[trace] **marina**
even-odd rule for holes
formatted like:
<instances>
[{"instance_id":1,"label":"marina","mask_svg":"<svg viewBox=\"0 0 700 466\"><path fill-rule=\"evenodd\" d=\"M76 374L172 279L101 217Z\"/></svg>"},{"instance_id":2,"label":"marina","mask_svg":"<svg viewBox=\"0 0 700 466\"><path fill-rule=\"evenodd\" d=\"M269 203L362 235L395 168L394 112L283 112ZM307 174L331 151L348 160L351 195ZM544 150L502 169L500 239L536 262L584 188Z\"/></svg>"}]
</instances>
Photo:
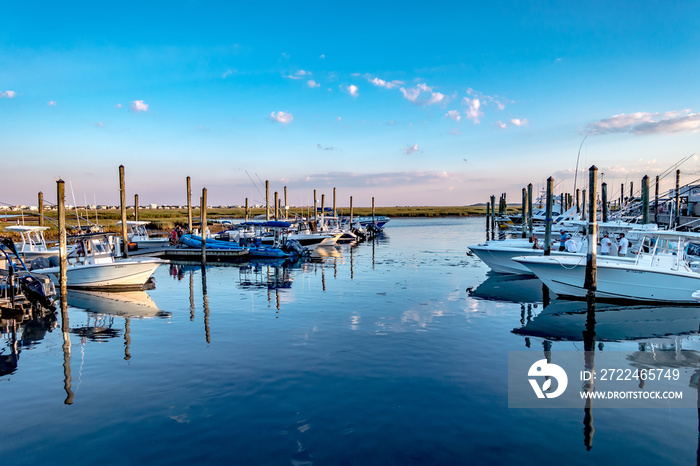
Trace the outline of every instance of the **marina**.
<instances>
[{"instance_id":1,"label":"marina","mask_svg":"<svg viewBox=\"0 0 700 466\"><path fill-rule=\"evenodd\" d=\"M71 465L211 465L273 466L554 465L700 464L700 111L696 106L699 2L454 2L356 5L327 2L128 2L68 6L54 2L5 2L0 40L0 153L0 393L4 402L0 466Z\"/></svg>"},{"instance_id":2,"label":"marina","mask_svg":"<svg viewBox=\"0 0 700 466\"><path fill-rule=\"evenodd\" d=\"M335 253L290 264L250 260L202 267L198 262L162 264L155 272L155 288L130 297L112 293L69 292L67 309L53 321L14 321L3 328L3 388L12 429L6 424L0 456L6 464L53 463L57 454L76 464L117 463L183 464L202 461L253 464L347 463L352 464L422 463L441 464L462 462L540 464L543 449L566 458L568 464L663 461L666 465L695 463L698 449L698 411L694 409L583 409L529 409L508 408L507 354L515 351L538 355L568 351L583 355L582 333L587 327L586 304L543 295L542 282L532 277L493 274L478 258L465 254L465 246L483 237L483 218L445 219L394 219L374 241L336 246ZM601 352L627 354L640 362L644 351L688 361L679 366L685 383L693 384L700 344L698 307L602 305L595 325Z\"/></svg>"}]
</instances>

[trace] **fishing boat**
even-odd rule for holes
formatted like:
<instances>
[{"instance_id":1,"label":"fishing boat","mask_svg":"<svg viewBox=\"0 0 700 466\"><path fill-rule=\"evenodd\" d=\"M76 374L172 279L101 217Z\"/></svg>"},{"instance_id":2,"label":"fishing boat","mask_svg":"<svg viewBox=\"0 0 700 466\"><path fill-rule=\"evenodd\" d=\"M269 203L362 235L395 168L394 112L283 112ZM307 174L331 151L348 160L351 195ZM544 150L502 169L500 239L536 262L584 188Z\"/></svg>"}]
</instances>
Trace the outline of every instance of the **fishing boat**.
<instances>
[{"instance_id":1,"label":"fishing boat","mask_svg":"<svg viewBox=\"0 0 700 466\"><path fill-rule=\"evenodd\" d=\"M644 233L639 250L635 257L630 258L610 256L597 256L597 284L595 295L597 299L682 303L696 303L693 294L700 289L700 258L687 255L686 251L690 243L700 243L700 233L672 231L650 231ZM584 287L587 260L585 255L552 255L539 257L527 256L515 257L513 260L528 267L537 277L555 293L560 296L579 298L585 297L589 291Z\"/></svg>"},{"instance_id":2,"label":"fishing boat","mask_svg":"<svg viewBox=\"0 0 700 466\"><path fill-rule=\"evenodd\" d=\"M91 290L133 291L143 289L159 265L168 263L168 261L156 258L138 258L116 259L120 254L119 242L113 234L99 233L93 233L70 238L77 243L76 258L69 260L66 272L68 287ZM54 283L58 282L60 271L59 266L31 270L43 274L49 275Z\"/></svg>"},{"instance_id":3,"label":"fishing boat","mask_svg":"<svg viewBox=\"0 0 700 466\"><path fill-rule=\"evenodd\" d=\"M8 231L19 234L21 238L21 243L15 245L19 254L26 260L30 261L38 257L50 257L59 255L59 250L57 246L49 248L46 243L44 236L44 232L50 227L39 226L17 225L12 225L5 228ZM74 255L76 248L73 244L66 249L69 256Z\"/></svg>"},{"instance_id":4,"label":"fishing boat","mask_svg":"<svg viewBox=\"0 0 700 466\"><path fill-rule=\"evenodd\" d=\"M55 288L46 274L35 274L31 273L20 256L12 240L8 238L0 238L0 284L0 307L4 310L14 310L24 302L30 305L37 304L47 308L53 308L53 304L56 294Z\"/></svg>"},{"instance_id":5,"label":"fishing boat","mask_svg":"<svg viewBox=\"0 0 700 466\"><path fill-rule=\"evenodd\" d=\"M136 243L139 248L158 247L167 246L170 241L168 237L152 237L150 236L146 227L150 222L144 221L127 221L126 224L128 228L127 238L130 243ZM116 224L121 226L121 220Z\"/></svg>"}]
</instances>

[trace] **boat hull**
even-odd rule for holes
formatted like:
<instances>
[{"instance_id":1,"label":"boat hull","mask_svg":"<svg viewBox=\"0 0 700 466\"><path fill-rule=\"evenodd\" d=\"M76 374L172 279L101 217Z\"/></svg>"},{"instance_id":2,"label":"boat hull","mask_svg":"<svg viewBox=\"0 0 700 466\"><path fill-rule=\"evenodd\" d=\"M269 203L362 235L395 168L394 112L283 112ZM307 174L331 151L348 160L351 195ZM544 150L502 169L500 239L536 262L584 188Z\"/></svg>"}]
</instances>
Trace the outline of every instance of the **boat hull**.
<instances>
[{"instance_id":1,"label":"boat hull","mask_svg":"<svg viewBox=\"0 0 700 466\"><path fill-rule=\"evenodd\" d=\"M595 294L596 298L611 300L625 300L650 302L689 303L697 302L692 296L694 292L700 289L700 274L684 271L662 270L653 270L619 259L597 259L597 286ZM561 296L580 298L586 297L588 292L584 287L586 264L586 256L582 256L566 258L561 256L543 256L538 258L519 257L514 260L528 267L553 292Z\"/></svg>"},{"instance_id":2,"label":"boat hull","mask_svg":"<svg viewBox=\"0 0 700 466\"><path fill-rule=\"evenodd\" d=\"M90 290L111 290L115 291L140 290L146 283L155 271L158 266L168 262L163 260L149 258L147 259L130 259L102 264L92 264L70 265L66 270L67 286L71 288ZM60 271L58 266L46 269L40 269L35 272L49 275L54 283L58 283Z\"/></svg>"}]
</instances>

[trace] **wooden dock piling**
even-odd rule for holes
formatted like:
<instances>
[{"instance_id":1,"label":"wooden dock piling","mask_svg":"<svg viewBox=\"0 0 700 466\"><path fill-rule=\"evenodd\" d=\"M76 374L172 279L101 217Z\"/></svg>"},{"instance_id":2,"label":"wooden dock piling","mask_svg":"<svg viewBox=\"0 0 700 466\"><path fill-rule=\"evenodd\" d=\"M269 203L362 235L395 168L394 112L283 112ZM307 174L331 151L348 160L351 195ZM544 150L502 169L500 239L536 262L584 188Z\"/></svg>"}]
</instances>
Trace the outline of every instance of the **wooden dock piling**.
<instances>
[{"instance_id":1,"label":"wooden dock piling","mask_svg":"<svg viewBox=\"0 0 700 466\"><path fill-rule=\"evenodd\" d=\"M44 213L43 192L39 192L38 195L38 204L39 222L39 226L44 226Z\"/></svg>"},{"instance_id":2,"label":"wooden dock piling","mask_svg":"<svg viewBox=\"0 0 700 466\"><path fill-rule=\"evenodd\" d=\"M643 224L648 224L650 215L649 206L649 178L646 174L642 180L642 214Z\"/></svg>"},{"instance_id":3,"label":"wooden dock piling","mask_svg":"<svg viewBox=\"0 0 700 466\"><path fill-rule=\"evenodd\" d=\"M680 169L676 169L675 198L675 204L673 224L673 228L677 228L680 223L680 176L681 172Z\"/></svg>"},{"instance_id":4,"label":"wooden dock piling","mask_svg":"<svg viewBox=\"0 0 700 466\"><path fill-rule=\"evenodd\" d=\"M353 219L353 196L350 196L350 226L352 229Z\"/></svg>"},{"instance_id":5,"label":"wooden dock piling","mask_svg":"<svg viewBox=\"0 0 700 466\"><path fill-rule=\"evenodd\" d=\"M201 259L202 265L206 264L206 242L207 220L207 188L203 188L202 191L200 211L200 216L201 230L200 232L202 240L201 245Z\"/></svg>"},{"instance_id":6,"label":"wooden dock piling","mask_svg":"<svg viewBox=\"0 0 700 466\"><path fill-rule=\"evenodd\" d=\"M127 227L126 223L127 219L126 212L126 204L125 179L124 166L120 164L119 169L120 197L121 219L121 229L122 251L122 257L127 258L128 256L128 248Z\"/></svg>"},{"instance_id":7,"label":"wooden dock piling","mask_svg":"<svg viewBox=\"0 0 700 466\"><path fill-rule=\"evenodd\" d=\"M659 202L659 175L656 176L655 185L655 193L654 212L654 223L658 224Z\"/></svg>"},{"instance_id":8,"label":"wooden dock piling","mask_svg":"<svg viewBox=\"0 0 700 466\"><path fill-rule=\"evenodd\" d=\"M134 220L137 221L139 220L139 198L138 194L135 194L134 197Z\"/></svg>"},{"instance_id":9,"label":"wooden dock piling","mask_svg":"<svg viewBox=\"0 0 700 466\"><path fill-rule=\"evenodd\" d=\"M65 207L65 183L61 178L57 182L58 225L59 241L59 291L62 304L67 298L67 239L66 230Z\"/></svg>"},{"instance_id":10,"label":"wooden dock piling","mask_svg":"<svg viewBox=\"0 0 700 466\"><path fill-rule=\"evenodd\" d=\"M597 285L597 232L598 228L597 221L597 191L597 172L598 170L596 166L591 166L589 170L589 204L588 227L588 247L584 286L589 292L595 292Z\"/></svg>"},{"instance_id":11,"label":"wooden dock piling","mask_svg":"<svg viewBox=\"0 0 700 466\"><path fill-rule=\"evenodd\" d=\"M248 198L245 198L245 222L248 222L249 218L249 211Z\"/></svg>"},{"instance_id":12,"label":"wooden dock piling","mask_svg":"<svg viewBox=\"0 0 700 466\"><path fill-rule=\"evenodd\" d=\"M601 190L602 218L602 222L607 222L608 220L608 206L607 187L607 183L603 182L601 185Z\"/></svg>"},{"instance_id":13,"label":"wooden dock piling","mask_svg":"<svg viewBox=\"0 0 700 466\"><path fill-rule=\"evenodd\" d=\"M287 194L287 186L284 186L284 210L285 212L284 217L286 221L288 218L289 208Z\"/></svg>"},{"instance_id":14,"label":"wooden dock piling","mask_svg":"<svg viewBox=\"0 0 700 466\"><path fill-rule=\"evenodd\" d=\"M545 228L545 236L544 255L549 256L551 253L551 230L553 218L553 178L550 176L547 180L547 192L546 205Z\"/></svg>"},{"instance_id":15,"label":"wooden dock piling","mask_svg":"<svg viewBox=\"0 0 700 466\"><path fill-rule=\"evenodd\" d=\"M527 238L527 192L526 188L522 188L522 197L521 220L521 224L522 238Z\"/></svg>"},{"instance_id":16,"label":"wooden dock piling","mask_svg":"<svg viewBox=\"0 0 700 466\"><path fill-rule=\"evenodd\" d=\"M533 227L533 186L530 182L527 187L528 205L527 219L528 227L528 236L532 241L533 232L534 234Z\"/></svg>"},{"instance_id":17,"label":"wooden dock piling","mask_svg":"<svg viewBox=\"0 0 700 466\"><path fill-rule=\"evenodd\" d=\"M268 221L270 220L270 216L269 195L269 180L265 180L265 188L266 208L266 220Z\"/></svg>"},{"instance_id":18,"label":"wooden dock piling","mask_svg":"<svg viewBox=\"0 0 700 466\"><path fill-rule=\"evenodd\" d=\"M274 219L276 222L279 218L278 201L278 193L276 190L274 193Z\"/></svg>"},{"instance_id":19,"label":"wooden dock piling","mask_svg":"<svg viewBox=\"0 0 700 466\"><path fill-rule=\"evenodd\" d=\"M187 233L192 234L192 215L191 192L191 179L188 175L186 179L187 199L187 208L188 226Z\"/></svg>"}]
</instances>

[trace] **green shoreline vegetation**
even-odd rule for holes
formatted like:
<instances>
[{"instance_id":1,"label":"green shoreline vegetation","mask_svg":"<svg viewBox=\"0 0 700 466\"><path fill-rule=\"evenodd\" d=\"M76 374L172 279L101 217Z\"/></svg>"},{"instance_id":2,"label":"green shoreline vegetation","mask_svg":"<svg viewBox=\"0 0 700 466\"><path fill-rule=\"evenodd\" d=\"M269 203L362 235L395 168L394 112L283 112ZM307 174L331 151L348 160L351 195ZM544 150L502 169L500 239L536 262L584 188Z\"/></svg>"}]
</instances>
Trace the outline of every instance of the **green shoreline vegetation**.
<instances>
[{"instance_id":1,"label":"green shoreline vegetation","mask_svg":"<svg viewBox=\"0 0 700 466\"><path fill-rule=\"evenodd\" d=\"M460 217L483 216L486 212L486 206L482 204L469 206L425 206L375 207L375 215L393 218L428 217ZM178 225L187 226L187 209L139 209L139 220L151 222L146 228L166 232ZM85 227L85 219L92 224L99 223L106 231L119 232L120 228L117 224L122 217L119 209L88 211L84 209L77 209L81 225ZM221 219L245 219L245 208L207 208L207 218L209 223ZM56 210L44 211L46 219L45 225L50 227L45 234L47 240L57 238L56 220L57 214ZM68 234L73 232L71 227L77 227L78 221L74 210L66 210L66 221L69 227ZM37 225L39 220L35 212L30 213L24 212L24 225ZM372 212L371 207L353 207L353 216L370 216ZM265 214L265 208L250 208L249 213L249 218ZM309 208L290 209L290 214L306 215L313 209ZM19 217L0 222L3 227L22 222L23 218ZM192 223L199 223L199 208L192 208ZM337 208L339 216L348 216L350 212L349 207ZM15 239L19 236L0 228L0 235L7 236ZM134 220L134 212L133 207L127 209L127 220ZM519 208L508 206L508 213L519 213ZM16 212L6 212L11 215Z\"/></svg>"}]
</instances>

